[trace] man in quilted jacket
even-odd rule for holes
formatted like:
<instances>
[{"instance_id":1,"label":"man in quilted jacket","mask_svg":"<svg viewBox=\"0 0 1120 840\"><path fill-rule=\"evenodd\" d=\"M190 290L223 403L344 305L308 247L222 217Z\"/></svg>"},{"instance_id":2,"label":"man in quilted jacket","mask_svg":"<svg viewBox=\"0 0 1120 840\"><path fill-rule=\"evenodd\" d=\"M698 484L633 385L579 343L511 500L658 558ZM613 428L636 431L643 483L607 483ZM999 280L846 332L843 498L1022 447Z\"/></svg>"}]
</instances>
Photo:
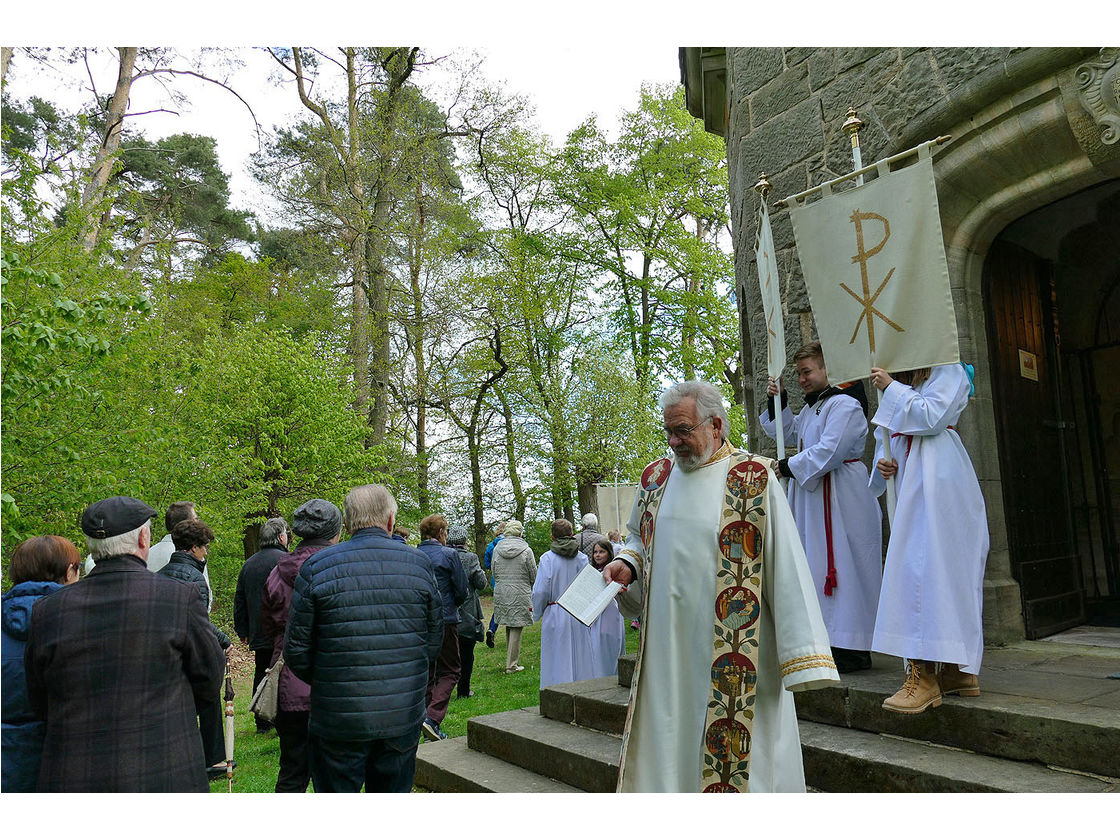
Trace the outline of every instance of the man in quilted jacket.
<instances>
[{"instance_id":1,"label":"man in quilted jacket","mask_svg":"<svg viewBox=\"0 0 1120 840\"><path fill-rule=\"evenodd\" d=\"M436 658L444 638L443 605L431 564L425 553L391 538L398 505L389 490L379 484L353 488L344 501L344 523L352 538L314 554L304 563L295 581L284 654L288 668L311 686L309 725L310 770L316 792L382 792L410 792L414 777L416 752L425 713L425 697L430 662Z\"/></svg>"}]
</instances>

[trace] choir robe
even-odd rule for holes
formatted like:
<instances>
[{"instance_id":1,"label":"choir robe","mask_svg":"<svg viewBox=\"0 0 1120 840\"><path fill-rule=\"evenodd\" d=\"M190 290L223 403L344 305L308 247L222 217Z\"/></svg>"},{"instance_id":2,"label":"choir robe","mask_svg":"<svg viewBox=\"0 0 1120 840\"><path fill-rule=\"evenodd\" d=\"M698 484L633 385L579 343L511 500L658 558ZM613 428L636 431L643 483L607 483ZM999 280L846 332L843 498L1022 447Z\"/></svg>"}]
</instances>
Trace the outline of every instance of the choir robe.
<instances>
[{"instance_id":1,"label":"choir robe","mask_svg":"<svg viewBox=\"0 0 1120 840\"><path fill-rule=\"evenodd\" d=\"M690 472L673 467L657 514L648 598L644 592L641 569L626 591L616 597L623 615L634 617L645 607L636 679L631 688L632 711L627 746L621 761L619 792L699 792L702 788L702 742L711 687L715 583L719 552L718 535L732 448L725 446L712 461ZM749 792L805 792L801 747L792 691L837 684L840 678L834 667L799 668L796 662L831 659L829 642L796 526L777 478L768 468L767 498L768 521L763 542L762 598L749 784ZM640 532L637 499L628 524L625 559L647 562Z\"/></svg>"},{"instance_id":2,"label":"choir robe","mask_svg":"<svg viewBox=\"0 0 1120 840\"><path fill-rule=\"evenodd\" d=\"M883 566L881 508L868 486L868 470L860 460L869 426L859 402L852 396L835 394L804 408L795 416L787 405L782 412L785 441L797 440L798 452L787 459L792 478L788 483L788 499L809 564L812 579L832 646L862 651L871 650ZM829 595L825 593L829 548L829 529L837 582ZM765 411L759 418L764 433L775 438L775 423ZM829 518L826 522L826 475Z\"/></svg>"},{"instance_id":3,"label":"choir robe","mask_svg":"<svg viewBox=\"0 0 1120 840\"><path fill-rule=\"evenodd\" d=\"M948 427L956 424L968 401L970 386L965 370L957 364L934 367L929 378L916 389L893 380L884 391L872 422L891 430L891 456L899 463L896 477L897 501L888 547L872 649L899 657L958 664L965 673L979 674L983 650L982 619L983 581L989 541L985 504L972 463L957 431ZM871 488L881 494L886 484L878 470L871 470ZM884 456L881 438L876 446L876 461Z\"/></svg>"},{"instance_id":4,"label":"choir robe","mask_svg":"<svg viewBox=\"0 0 1120 840\"><path fill-rule=\"evenodd\" d=\"M625 653L625 641L626 625L615 601L611 601L591 626L592 650L594 677L603 677L616 675L618 670L618 658Z\"/></svg>"},{"instance_id":5,"label":"choir robe","mask_svg":"<svg viewBox=\"0 0 1120 840\"><path fill-rule=\"evenodd\" d=\"M574 557L565 557L551 550L542 554L532 594L533 612L541 623L541 656L540 689L555 684L589 679L602 675L596 671L592 630L555 603L589 561L584 553L578 551Z\"/></svg>"}]
</instances>

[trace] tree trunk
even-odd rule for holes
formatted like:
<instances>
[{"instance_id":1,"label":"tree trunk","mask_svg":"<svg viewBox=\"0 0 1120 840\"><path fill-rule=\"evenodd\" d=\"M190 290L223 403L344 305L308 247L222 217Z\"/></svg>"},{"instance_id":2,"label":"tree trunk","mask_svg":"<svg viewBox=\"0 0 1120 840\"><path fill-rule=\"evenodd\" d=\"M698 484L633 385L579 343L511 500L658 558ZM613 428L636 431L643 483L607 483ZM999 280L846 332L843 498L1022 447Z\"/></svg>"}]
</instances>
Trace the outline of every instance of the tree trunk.
<instances>
[{"instance_id":1,"label":"tree trunk","mask_svg":"<svg viewBox=\"0 0 1120 840\"><path fill-rule=\"evenodd\" d=\"M371 342L369 440L374 446L384 439L388 423L389 378L391 370L388 297L384 257L388 240L388 217L392 197L389 176L393 163L393 133L401 89L413 71L418 48L381 48L379 52L380 63L387 76L386 98L375 114L375 139L383 145L379 152L373 192L374 202L372 218L367 234L367 265L371 318Z\"/></svg>"},{"instance_id":2,"label":"tree trunk","mask_svg":"<svg viewBox=\"0 0 1120 840\"><path fill-rule=\"evenodd\" d=\"M83 236L83 247L87 253L94 249L101 227L101 220L97 206L103 198L119 149L120 137L127 108L138 47L118 47L119 59L118 78L108 111L101 145L95 156L90 179L83 192L81 203L84 210L88 215Z\"/></svg>"},{"instance_id":3,"label":"tree trunk","mask_svg":"<svg viewBox=\"0 0 1120 840\"><path fill-rule=\"evenodd\" d=\"M523 522L527 506L527 499L517 470L516 455L514 443L514 426L512 412L501 388L494 388L501 405L505 425L506 437L505 445L507 460L507 467L515 502L515 518Z\"/></svg>"},{"instance_id":4,"label":"tree trunk","mask_svg":"<svg viewBox=\"0 0 1120 840\"><path fill-rule=\"evenodd\" d=\"M425 330L422 293L420 278L422 268L424 235L426 224L421 183L418 179L416 187L416 200L414 208L414 223L410 248L410 268L409 275L412 298L412 346L417 378L416 454L417 458L417 491L421 517L430 514L429 465L426 444L426 414L428 394L425 343Z\"/></svg>"},{"instance_id":5,"label":"tree trunk","mask_svg":"<svg viewBox=\"0 0 1120 840\"><path fill-rule=\"evenodd\" d=\"M5 80L8 68L13 51L13 47L0 47L0 84Z\"/></svg>"}]
</instances>

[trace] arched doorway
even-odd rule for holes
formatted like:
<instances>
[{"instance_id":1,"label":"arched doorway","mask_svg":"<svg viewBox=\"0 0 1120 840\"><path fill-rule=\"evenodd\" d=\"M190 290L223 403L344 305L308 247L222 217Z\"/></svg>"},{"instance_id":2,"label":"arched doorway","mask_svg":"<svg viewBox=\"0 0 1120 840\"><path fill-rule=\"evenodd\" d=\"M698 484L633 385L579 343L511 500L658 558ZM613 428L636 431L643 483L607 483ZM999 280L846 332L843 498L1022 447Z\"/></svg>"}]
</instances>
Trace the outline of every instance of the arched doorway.
<instances>
[{"instance_id":1,"label":"arched doorway","mask_svg":"<svg viewBox=\"0 0 1120 840\"><path fill-rule=\"evenodd\" d=\"M983 289L1003 497L1012 575L1020 586L1026 636L1034 639L1083 623L1120 624L1120 288L1120 180L1110 180L1040 208L1007 225L992 243L984 260Z\"/></svg>"}]
</instances>

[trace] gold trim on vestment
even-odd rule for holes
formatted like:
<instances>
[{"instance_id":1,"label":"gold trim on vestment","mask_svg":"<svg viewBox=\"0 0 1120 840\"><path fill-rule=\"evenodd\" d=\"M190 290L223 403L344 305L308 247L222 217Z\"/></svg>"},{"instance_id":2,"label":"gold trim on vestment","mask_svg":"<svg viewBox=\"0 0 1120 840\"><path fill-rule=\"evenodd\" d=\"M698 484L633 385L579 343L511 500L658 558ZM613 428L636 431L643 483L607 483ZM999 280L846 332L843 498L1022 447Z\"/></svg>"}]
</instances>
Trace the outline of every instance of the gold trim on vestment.
<instances>
[{"instance_id":1,"label":"gold trim on vestment","mask_svg":"<svg viewBox=\"0 0 1120 840\"><path fill-rule=\"evenodd\" d=\"M832 656L820 655L814 655L793 659L781 664L780 671L783 677L789 674L804 670L816 668L835 668L835 664Z\"/></svg>"}]
</instances>

